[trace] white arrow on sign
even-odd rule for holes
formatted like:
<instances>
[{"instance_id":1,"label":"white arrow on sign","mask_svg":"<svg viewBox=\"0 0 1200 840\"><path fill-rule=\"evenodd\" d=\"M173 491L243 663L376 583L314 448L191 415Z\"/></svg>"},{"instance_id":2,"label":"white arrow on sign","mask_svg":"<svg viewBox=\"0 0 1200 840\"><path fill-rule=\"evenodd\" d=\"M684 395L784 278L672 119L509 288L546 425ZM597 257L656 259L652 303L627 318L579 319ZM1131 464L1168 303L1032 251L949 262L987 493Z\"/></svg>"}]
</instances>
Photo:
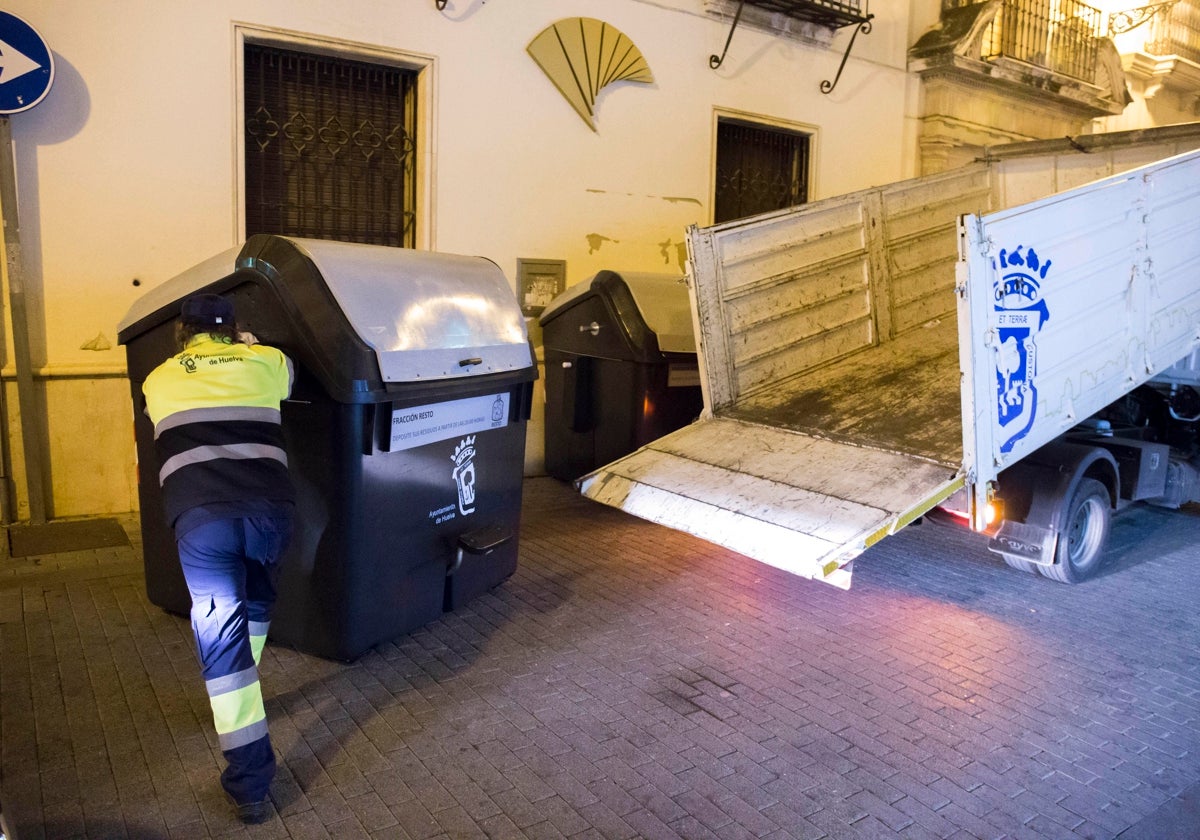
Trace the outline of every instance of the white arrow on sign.
<instances>
[{"instance_id":1,"label":"white arrow on sign","mask_svg":"<svg viewBox=\"0 0 1200 840\"><path fill-rule=\"evenodd\" d=\"M0 39L0 86L39 68L39 64Z\"/></svg>"}]
</instances>

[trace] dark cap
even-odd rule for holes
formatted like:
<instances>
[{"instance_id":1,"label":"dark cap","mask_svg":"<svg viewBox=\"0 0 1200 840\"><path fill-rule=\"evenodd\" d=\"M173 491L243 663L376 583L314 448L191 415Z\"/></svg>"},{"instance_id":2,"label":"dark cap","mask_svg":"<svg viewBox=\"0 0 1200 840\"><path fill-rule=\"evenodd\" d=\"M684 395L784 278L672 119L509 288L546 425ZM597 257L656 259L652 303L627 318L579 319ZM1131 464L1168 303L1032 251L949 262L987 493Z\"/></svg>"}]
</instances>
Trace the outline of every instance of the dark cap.
<instances>
[{"instance_id":1,"label":"dark cap","mask_svg":"<svg viewBox=\"0 0 1200 840\"><path fill-rule=\"evenodd\" d=\"M234 308L232 302L225 298L214 294L201 294L189 297L182 303L180 318L182 323L195 326L234 325Z\"/></svg>"}]
</instances>

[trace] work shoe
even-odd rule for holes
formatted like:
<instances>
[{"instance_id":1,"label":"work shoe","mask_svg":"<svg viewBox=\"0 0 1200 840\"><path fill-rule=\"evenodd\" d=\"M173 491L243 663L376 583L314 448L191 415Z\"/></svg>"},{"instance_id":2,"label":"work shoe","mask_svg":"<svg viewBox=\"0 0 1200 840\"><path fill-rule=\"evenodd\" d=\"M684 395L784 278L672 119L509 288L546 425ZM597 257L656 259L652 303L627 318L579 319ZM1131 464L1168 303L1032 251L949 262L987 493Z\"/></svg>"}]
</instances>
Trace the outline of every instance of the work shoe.
<instances>
[{"instance_id":1,"label":"work shoe","mask_svg":"<svg viewBox=\"0 0 1200 840\"><path fill-rule=\"evenodd\" d=\"M260 801L235 804L237 816L242 824L261 824L270 819L274 813L274 809L269 799L265 798Z\"/></svg>"}]
</instances>

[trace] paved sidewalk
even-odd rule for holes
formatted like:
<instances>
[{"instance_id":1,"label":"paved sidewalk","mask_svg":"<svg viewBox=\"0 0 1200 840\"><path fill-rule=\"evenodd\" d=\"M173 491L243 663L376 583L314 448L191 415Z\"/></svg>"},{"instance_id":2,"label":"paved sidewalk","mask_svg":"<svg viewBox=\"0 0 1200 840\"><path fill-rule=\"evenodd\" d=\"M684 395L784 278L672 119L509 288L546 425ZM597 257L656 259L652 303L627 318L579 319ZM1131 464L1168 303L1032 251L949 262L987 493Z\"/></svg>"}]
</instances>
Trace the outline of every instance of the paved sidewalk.
<instances>
[{"instance_id":1,"label":"paved sidewalk","mask_svg":"<svg viewBox=\"0 0 1200 840\"><path fill-rule=\"evenodd\" d=\"M281 769L272 794L280 815L262 827L236 825L217 783L219 755L186 621L150 605L144 596L136 517L123 520L135 546L0 561L0 791L20 838L376 837L381 838L1153 838L1196 836L1200 749L1200 513L1138 510L1117 519L1107 573L1074 588L1015 572L988 555L975 535L931 525L913 526L859 558L850 592L806 581L592 503L550 478L525 484L520 566L510 581L455 612L346 666L270 644L261 670Z\"/></svg>"}]
</instances>

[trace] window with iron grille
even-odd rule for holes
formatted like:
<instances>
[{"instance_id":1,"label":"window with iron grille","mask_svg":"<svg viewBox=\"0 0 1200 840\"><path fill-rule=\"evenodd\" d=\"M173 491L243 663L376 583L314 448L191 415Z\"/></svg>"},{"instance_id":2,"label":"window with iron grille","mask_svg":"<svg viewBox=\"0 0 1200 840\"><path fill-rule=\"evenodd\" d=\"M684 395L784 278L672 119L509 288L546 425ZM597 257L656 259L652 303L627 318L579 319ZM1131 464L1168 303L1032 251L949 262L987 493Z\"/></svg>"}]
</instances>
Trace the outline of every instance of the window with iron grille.
<instances>
[{"instance_id":1,"label":"window with iron grille","mask_svg":"<svg viewBox=\"0 0 1200 840\"><path fill-rule=\"evenodd\" d=\"M810 134L730 119L719 119L717 133L716 182L714 200L714 222L718 223L802 204L808 200L808 179Z\"/></svg>"},{"instance_id":2,"label":"window with iron grille","mask_svg":"<svg viewBox=\"0 0 1200 840\"><path fill-rule=\"evenodd\" d=\"M372 244L414 247L416 203L415 151L417 73L400 68L247 42L244 55L246 234L267 233Z\"/></svg>"}]
</instances>

